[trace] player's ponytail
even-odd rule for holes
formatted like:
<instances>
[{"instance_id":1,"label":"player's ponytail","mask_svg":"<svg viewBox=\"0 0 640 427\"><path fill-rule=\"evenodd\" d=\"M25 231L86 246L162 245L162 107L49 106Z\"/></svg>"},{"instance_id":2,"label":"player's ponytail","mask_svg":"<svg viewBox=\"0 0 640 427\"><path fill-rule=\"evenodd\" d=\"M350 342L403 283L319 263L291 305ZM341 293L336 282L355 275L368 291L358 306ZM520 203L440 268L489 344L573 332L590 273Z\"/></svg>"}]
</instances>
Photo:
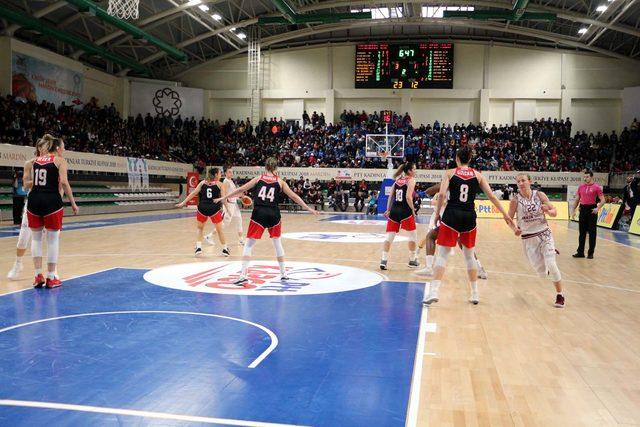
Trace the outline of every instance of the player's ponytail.
<instances>
[{"instance_id":1,"label":"player's ponytail","mask_svg":"<svg viewBox=\"0 0 640 427\"><path fill-rule=\"evenodd\" d=\"M219 173L219 168L213 167L208 170L206 176L208 181L213 181Z\"/></svg>"},{"instance_id":2,"label":"player's ponytail","mask_svg":"<svg viewBox=\"0 0 640 427\"><path fill-rule=\"evenodd\" d=\"M57 139L50 134L45 134L42 138L38 139L36 145L36 156L44 155L52 151L51 149L54 141Z\"/></svg>"},{"instance_id":3,"label":"player's ponytail","mask_svg":"<svg viewBox=\"0 0 640 427\"><path fill-rule=\"evenodd\" d=\"M53 153L57 151L61 146L63 141L62 138L57 138L50 135L48 135L51 139L50 145L49 146L48 153Z\"/></svg>"},{"instance_id":4,"label":"player's ponytail","mask_svg":"<svg viewBox=\"0 0 640 427\"><path fill-rule=\"evenodd\" d=\"M456 155L462 165L468 165L471 161L473 155L473 151L471 147L472 146L466 145L457 150Z\"/></svg>"},{"instance_id":5,"label":"player's ponytail","mask_svg":"<svg viewBox=\"0 0 640 427\"><path fill-rule=\"evenodd\" d=\"M396 178L403 174L408 175L408 174L415 166L413 162L408 162L403 164L398 168L394 174L394 178Z\"/></svg>"},{"instance_id":6,"label":"player's ponytail","mask_svg":"<svg viewBox=\"0 0 640 427\"><path fill-rule=\"evenodd\" d=\"M275 173L276 169L277 171L278 164L277 159L273 157L269 157L268 159L267 157L265 164L265 168L268 172L276 174Z\"/></svg>"}]
</instances>

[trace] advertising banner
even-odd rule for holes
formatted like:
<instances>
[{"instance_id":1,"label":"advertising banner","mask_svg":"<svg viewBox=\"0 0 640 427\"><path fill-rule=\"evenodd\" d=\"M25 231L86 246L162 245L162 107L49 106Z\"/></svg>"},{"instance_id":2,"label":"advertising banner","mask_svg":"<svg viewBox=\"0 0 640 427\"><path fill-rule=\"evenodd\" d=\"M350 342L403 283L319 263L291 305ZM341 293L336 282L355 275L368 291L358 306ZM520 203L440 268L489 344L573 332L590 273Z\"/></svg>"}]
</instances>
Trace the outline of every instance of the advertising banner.
<instances>
[{"instance_id":1,"label":"advertising banner","mask_svg":"<svg viewBox=\"0 0 640 427\"><path fill-rule=\"evenodd\" d=\"M601 227L608 228L612 228L615 219L621 206L620 204L606 203L602 207L598 213L598 220L597 225Z\"/></svg>"},{"instance_id":2,"label":"advertising banner","mask_svg":"<svg viewBox=\"0 0 640 427\"><path fill-rule=\"evenodd\" d=\"M187 175L187 190L186 195L190 194L198 186L199 182L199 174L196 172L188 172ZM187 206L196 205L198 204L198 196L197 196L187 202Z\"/></svg>"},{"instance_id":3,"label":"advertising banner","mask_svg":"<svg viewBox=\"0 0 640 427\"><path fill-rule=\"evenodd\" d=\"M148 189L149 187L149 177L147 161L146 159L138 158L134 158L128 157L127 160L129 184L129 188L133 190Z\"/></svg>"},{"instance_id":4,"label":"advertising banner","mask_svg":"<svg viewBox=\"0 0 640 427\"><path fill-rule=\"evenodd\" d=\"M64 156L67 161L70 170L96 172L125 173L129 173L129 167L126 157L113 156L71 151L65 151ZM0 144L0 166L16 167L21 168L26 161L34 157L34 148L26 146L19 146L7 144ZM147 175L153 175L179 177L183 177L189 172L193 170L193 166L189 164L173 162L150 160L144 159L147 169Z\"/></svg>"},{"instance_id":5,"label":"advertising banner","mask_svg":"<svg viewBox=\"0 0 640 427\"><path fill-rule=\"evenodd\" d=\"M283 178L289 179L294 178L298 180L301 176L306 179L324 181L350 179L357 182L361 180L378 182L382 182L387 176L387 169L364 169L360 168L350 169L284 167L278 169L278 174ZM570 185L578 185L582 183L583 173L563 172L531 172L532 182L536 182L545 187L560 187ZM483 174L490 184L494 185L501 184L514 184L518 172L488 171L482 171ZM416 180L420 182L437 183L442 179L443 170L422 170L418 169L416 175ZM255 166L235 166L234 171L237 176L252 178L263 174L264 168ZM608 175L604 173L594 173L594 180L602 185L607 185Z\"/></svg>"},{"instance_id":6,"label":"advertising banner","mask_svg":"<svg viewBox=\"0 0 640 427\"><path fill-rule=\"evenodd\" d=\"M82 104L83 77L81 73L19 53L13 51L12 56L12 94L16 97L31 101L39 102L45 100L59 106L63 101L66 105L77 106Z\"/></svg>"},{"instance_id":7,"label":"advertising banner","mask_svg":"<svg viewBox=\"0 0 640 427\"><path fill-rule=\"evenodd\" d=\"M475 200L475 207L478 218L502 218L502 214L498 210L489 200ZM557 209L557 217L546 216L548 220L568 220L569 218L567 206L566 202L558 202L552 201L551 204ZM502 200L500 202L506 211L508 211L510 202Z\"/></svg>"},{"instance_id":8,"label":"advertising banner","mask_svg":"<svg viewBox=\"0 0 640 427\"><path fill-rule=\"evenodd\" d=\"M636 208L635 212L630 224L629 233L640 235L640 207Z\"/></svg>"},{"instance_id":9,"label":"advertising banner","mask_svg":"<svg viewBox=\"0 0 640 427\"><path fill-rule=\"evenodd\" d=\"M135 81L131 83L131 112L133 116L140 114L144 117L148 112L152 116L162 116L176 118L180 115L182 119L193 117L198 121L203 115L204 90L191 88L148 83L138 82Z\"/></svg>"}]
</instances>

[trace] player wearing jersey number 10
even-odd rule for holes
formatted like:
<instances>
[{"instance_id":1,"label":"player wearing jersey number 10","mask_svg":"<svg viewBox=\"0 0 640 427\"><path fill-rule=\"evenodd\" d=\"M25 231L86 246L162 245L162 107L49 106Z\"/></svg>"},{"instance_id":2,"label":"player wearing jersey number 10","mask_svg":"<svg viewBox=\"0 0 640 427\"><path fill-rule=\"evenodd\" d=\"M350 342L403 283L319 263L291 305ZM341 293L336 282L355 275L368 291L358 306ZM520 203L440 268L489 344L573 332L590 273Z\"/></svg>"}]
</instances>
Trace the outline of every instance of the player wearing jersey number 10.
<instances>
[{"instance_id":1,"label":"player wearing jersey number 10","mask_svg":"<svg viewBox=\"0 0 640 427\"><path fill-rule=\"evenodd\" d=\"M265 230L267 230L274 246L280 270L282 281L288 280L285 267L284 252L281 241L281 218L279 204L281 193L285 194L300 206L314 215L318 215L318 212L311 208L296 194L290 188L276 173L277 169L277 159L268 157L265 164L265 173L255 178L224 197L219 198L213 201L218 202L239 196L248 191L253 190L254 205L244 247L241 272L234 284L241 286L248 282L248 267L251 259L252 249L257 240L261 238Z\"/></svg>"},{"instance_id":2,"label":"player wearing jersey number 10","mask_svg":"<svg viewBox=\"0 0 640 427\"><path fill-rule=\"evenodd\" d=\"M439 300L438 294L450 249L460 242L465 260L469 279L471 286L471 296L468 300L474 304L479 304L479 298L477 284L477 263L474 256L474 251L476 240L476 223L475 200L476 194L481 190L486 194L491 202L502 214L504 219L511 228L515 230L515 224L493 192L482 174L469 166L472 159L472 148L467 145L457 150L456 157L457 168L446 171L441 182L439 194L434 214L436 223L440 223L437 242L433 279L430 285L429 294L425 296L423 303L429 305ZM448 201L441 218L440 211L446 197Z\"/></svg>"}]
</instances>

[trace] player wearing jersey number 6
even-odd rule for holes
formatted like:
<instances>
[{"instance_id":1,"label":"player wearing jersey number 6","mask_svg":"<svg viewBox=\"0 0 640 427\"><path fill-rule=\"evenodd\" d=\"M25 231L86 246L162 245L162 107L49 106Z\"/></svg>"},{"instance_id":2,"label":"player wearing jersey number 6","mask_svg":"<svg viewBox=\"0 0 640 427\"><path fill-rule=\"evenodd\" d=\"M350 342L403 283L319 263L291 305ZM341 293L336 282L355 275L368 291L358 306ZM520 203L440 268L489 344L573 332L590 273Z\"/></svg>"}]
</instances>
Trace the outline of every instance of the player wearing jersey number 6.
<instances>
[{"instance_id":1,"label":"player wearing jersey number 6","mask_svg":"<svg viewBox=\"0 0 640 427\"><path fill-rule=\"evenodd\" d=\"M486 194L491 202L502 214L504 219L512 229L516 229L513 221L495 196L483 175L469 166L472 159L472 150L470 146L464 146L457 150L456 157L457 168L446 171L441 182L439 194L434 214L436 224L440 222L437 240L436 255L434 265L434 278L431 282L430 290L423 302L428 305L437 302L441 283L450 249L460 242L465 260L469 279L471 286L471 296L469 301L474 304L478 304L479 300L477 285L477 263L474 256L474 251L476 240L476 223L475 200L476 194L481 190ZM446 197L449 199L441 218L440 211Z\"/></svg>"},{"instance_id":2,"label":"player wearing jersey number 6","mask_svg":"<svg viewBox=\"0 0 640 427\"><path fill-rule=\"evenodd\" d=\"M285 267L284 252L281 241L281 216L279 206L279 202L282 192L303 208L313 214L318 216L318 212L311 208L296 194L290 188L276 173L278 161L274 158L267 158L265 165L265 173L258 177L254 178L242 186L226 195L226 197L213 200L218 202L236 197L252 189L254 205L244 247L240 277L233 283L242 286L249 281L247 274L253 247L256 241L261 238L265 230L268 231L274 246L282 280L288 280Z\"/></svg>"}]
</instances>

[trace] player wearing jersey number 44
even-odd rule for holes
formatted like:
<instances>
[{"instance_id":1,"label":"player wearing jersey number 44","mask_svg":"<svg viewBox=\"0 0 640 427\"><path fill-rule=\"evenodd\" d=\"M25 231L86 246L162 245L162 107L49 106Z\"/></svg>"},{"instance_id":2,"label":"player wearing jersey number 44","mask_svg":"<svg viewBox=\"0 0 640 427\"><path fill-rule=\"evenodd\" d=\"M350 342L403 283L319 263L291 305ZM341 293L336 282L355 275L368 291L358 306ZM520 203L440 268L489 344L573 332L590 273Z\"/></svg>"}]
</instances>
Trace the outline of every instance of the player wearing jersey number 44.
<instances>
[{"instance_id":1,"label":"player wearing jersey number 44","mask_svg":"<svg viewBox=\"0 0 640 427\"><path fill-rule=\"evenodd\" d=\"M530 264L538 274L551 280L556 288L556 295L555 306L563 309L565 302L561 282L561 274L556 262L557 253L552 234L546 219L546 214L554 218L557 214L556 209L550 202L547 196L542 191L531 190L531 180L528 174L522 173L517 175L518 194L510 201L509 216L513 219L517 214L517 223L518 227L515 231L516 236L521 236L525 254Z\"/></svg>"},{"instance_id":2,"label":"player wearing jersey number 44","mask_svg":"<svg viewBox=\"0 0 640 427\"><path fill-rule=\"evenodd\" d=\"M219 202L237 197L252 189L254 205L244 247L241 272L234 284L242 286L248 282L248 267L251 259L252 249L257 240L261 238L266 229L273 243L280 270L282 282L288 280L285 267L284 251L281 241L281 216L279 206L281 193L285 194L300 206L314 215L318 215L318 212L311 208L296 194L290 188L277 174L277 159L268 157L265 164L265 171L261 176L257 177L223 197L213 200Z\"/></svg>"},{"instance_id":3,"label":"player wearing jersey number 44","mask_svg":"<svg viewBox=\"0 0 640 427\"><path fill-rule=\"evenodd\" d=\"M450 253L450 249L460 242L465 260L471 288L471 294L469 301L474 304L479 304L479 298L477 284L477 264L474 254L476 239L476 223L475 200L476 194L481 190L486 194L491 202L502 214L504 219L512 229L516 229L513 221L494 194L483 175L469 166L472 159L472 148L467 145L457 150L456 157L457 168L446 171L441 182L439 194L434 214L436 224L440 222L438 234L433 279L430 285L429 294L425 296L423 303L429 305L439 300L439 290L444 273L447 259ZM446 196L448 201L441 218L440 211Z\"/></svg>"}]
</instances>

